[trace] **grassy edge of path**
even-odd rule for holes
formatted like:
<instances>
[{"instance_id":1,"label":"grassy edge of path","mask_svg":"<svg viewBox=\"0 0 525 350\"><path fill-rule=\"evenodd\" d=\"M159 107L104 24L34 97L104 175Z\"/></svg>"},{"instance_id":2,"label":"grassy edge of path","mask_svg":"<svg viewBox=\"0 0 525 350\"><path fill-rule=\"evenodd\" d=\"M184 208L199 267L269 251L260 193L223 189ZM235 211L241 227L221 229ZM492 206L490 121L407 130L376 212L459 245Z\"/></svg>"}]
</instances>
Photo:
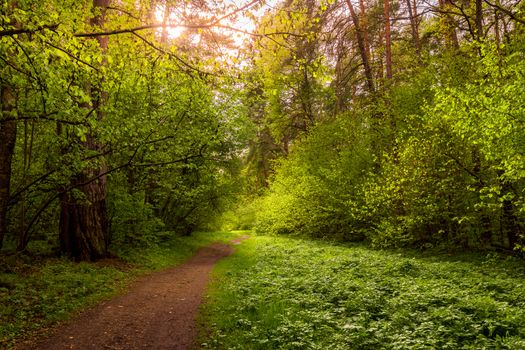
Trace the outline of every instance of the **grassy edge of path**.
<instances>
[{"instance_id":1,"label":"grassy edge of path","mask_svg":"<svg viewBox=\"0 0 525 350\"><path fill-rule=\"evenodd\" d=\"M0 272L0 349L10 349L17 343L45 333L56 324L70 318L87 307L125 292L129 284L141 275L154 271L178 265L190 257L200 248L215 242L227 242L242 235L242 232L200 232L187 237L175 237L164 243L119 252L120 259L106 259L93 263L84 262L78 263L58 258L29 259L22 256L11 256L9 261L2 261L3 268Z\"/></svg>"},{"instance_id":2,"label":"grassy edge of path","mask_svg":"<svg viewBox=\"0 0 525 350\"><path fill-rule=\"evenodd\" d=\"M206 303L201 307L200 322L203 328L199 346L206 349L389 349L525 349L525 264L519 259L491 254L466 253L452 256L437 253L406 250L373 250L363 245L340 244L283 237L254 236L237 247L235 254L216 264Z\"/></svg>"}]
</instances>

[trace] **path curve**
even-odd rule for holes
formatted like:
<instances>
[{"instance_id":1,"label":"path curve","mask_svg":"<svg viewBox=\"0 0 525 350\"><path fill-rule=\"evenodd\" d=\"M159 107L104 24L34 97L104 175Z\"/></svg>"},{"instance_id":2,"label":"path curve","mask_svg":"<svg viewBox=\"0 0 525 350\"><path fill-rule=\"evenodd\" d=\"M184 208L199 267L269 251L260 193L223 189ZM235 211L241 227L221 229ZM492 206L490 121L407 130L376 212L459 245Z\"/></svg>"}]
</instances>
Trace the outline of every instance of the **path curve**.
<instances>
[{"instance_id":1,"label":"path curve","mask_svg":"<svg viewBox=\"0 0 525 350\"><path fill-rule=\"evenodd\" d=\"M21 349L53 350L57 349L94 350L129 350L138 349L179 350L192 348L197 335L196 318L209 278L209 274L215 263L233 252L233 248L228 245L215 243L200 250L189 260L178 266L140 278L134 283L126 294L104 302L84 312L76 318L57 328L54 333L45 340Z\"/></svg>"}]
</instances>

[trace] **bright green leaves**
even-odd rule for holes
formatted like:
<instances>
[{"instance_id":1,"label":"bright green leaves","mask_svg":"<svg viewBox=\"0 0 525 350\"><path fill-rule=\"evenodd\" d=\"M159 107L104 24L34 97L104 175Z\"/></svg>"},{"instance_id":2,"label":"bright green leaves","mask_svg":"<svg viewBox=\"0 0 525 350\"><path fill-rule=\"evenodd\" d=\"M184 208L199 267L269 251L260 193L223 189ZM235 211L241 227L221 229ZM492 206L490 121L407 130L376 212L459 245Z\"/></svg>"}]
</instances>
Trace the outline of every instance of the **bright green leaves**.
<instances>
[{"instance_id":1,"label":"bright green leaves","mask_svg":"<svg viewBox=\"0 0 525 350\"><path fill-rule=\"evenodd\" d=\"M279 170L266 196L257 203L259 206L256 229L263 232L301 234L319 237L335 237L347 239L362 239L364 223L361 213L363 176L371 170L372 158L369 148L369 135L360 125L360 118L356 115L349 115L334 122L317 126L307 139L294 147L294 151L287 160L280 161Z\"/></svg>"}]
</instances>

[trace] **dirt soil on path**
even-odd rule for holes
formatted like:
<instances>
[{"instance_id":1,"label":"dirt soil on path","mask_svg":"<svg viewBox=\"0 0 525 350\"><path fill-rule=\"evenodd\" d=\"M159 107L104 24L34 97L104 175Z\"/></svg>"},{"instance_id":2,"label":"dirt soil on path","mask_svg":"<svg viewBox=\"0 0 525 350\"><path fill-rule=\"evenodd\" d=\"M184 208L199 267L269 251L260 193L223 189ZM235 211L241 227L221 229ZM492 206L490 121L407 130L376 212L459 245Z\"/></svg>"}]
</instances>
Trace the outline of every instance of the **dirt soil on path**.
<instances>
[{"instance_id":1,"label":"dirt soil on path","mask_svg":"<svg viewBox=\"0 0 525 350\"><path fill-rule=\"evenodd\" d=\"M128 350L137 349L192 349L197 335L196 318L209 278L209 274L215 263L233 252L233 248L228 245L215 243L198 251L191 259L179 266L140 278L134 283L126 294L104 302L84 312L78 317L60 326L46 339L36 344L22 346L16 349L38 349L47 350L62 349L93 350L116 349ZM230 243L239 244L240 238Z\"/></svg>"}]
</instances>

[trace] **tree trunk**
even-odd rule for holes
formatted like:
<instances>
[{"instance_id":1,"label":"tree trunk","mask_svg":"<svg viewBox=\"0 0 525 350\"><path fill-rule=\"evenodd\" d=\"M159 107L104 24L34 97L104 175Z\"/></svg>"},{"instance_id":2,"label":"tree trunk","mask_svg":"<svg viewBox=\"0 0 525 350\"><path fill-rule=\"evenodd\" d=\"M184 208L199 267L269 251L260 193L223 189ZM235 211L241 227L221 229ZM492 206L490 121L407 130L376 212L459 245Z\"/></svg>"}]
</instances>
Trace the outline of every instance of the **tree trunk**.
<instances>
[{"instance_id":1,"label":"tree trunk","mask_svg":"<svg viewBox=\"0 0 525 350\"><path fill-rule=\"evenodd\" d=\"M391 37L390 14L390 0L384 0L384 15L385 37L385 54L386 76L387 80L392 78L392 64L391 41Z\"/></svg>"},{"instance_id":2,"label":"tree trunk","mask_svg":"<svg viewBox=\"0 0 525 350\"><path fill-rule=\"evenodd\" d=\"M107 194L106 185L107 179L105 173L107 169L102 159L102 163L92 168L85 169L71 182L75 190L63 193L60 197L61 210L60 219L60 231L59 235L61 251L66 254L78 260L95 260L107 256L108 230L108 218L106 200ZM91 106L96 112L97 119L103 119L104 114L100 109L106 98L106 93L93 86L87 87L91 94ZM110 0L93 0L93 6L95 10L100 10L100 13L91 20L92 26L103 27L105 11L109 5ZM96 141L96 135L89 133L86 141L82 143L83 147L89 150L102 150L102 145ZM96 37L103 55L106 51L108 46L108 37Z\"/></svg>"},{"instance_id":3,"label":"tree trunk","mask_svg":"<svg viewBox=\"0 0 525 350\"><path fill-rule=\"evenodd\" d=\"M476 39L479 40L483 37L483 16L482 5L483 1L481 0L476 0L475 4L476 8L476 15L475 19L476 27Z\"/></svg>"},{"instance_id":4,"label":"tree trunk","mask_svg":"<svg viewBox=\"0 0 525 350\"><path fill-rule=\"evenodd\" d=\"M78 189L85 198L75 198L74 192L67 192L61 195L60 200L61 205L60 226L60 247L61 251L79 260L96 260L107 256L107 239L108 225L106 199L106 176L101 176L96 180L82 186L80 184L88 182L102 171L102 168L94 170L86 170L76 179L76 183L79 185Z\"/></svg>"},{"instance_id":5,"label":"tree trunk","mask_svg":"<svg viewBox=\"0 0 525 350\"><path fill-rule=\"evenodd\" d=\"M2 119L0 117L0 204L0 248L2 247L4 238L7 231L7 213L10 196L11 170L12 161L17 132L17 120L2 120L8 118L12 118L11 112L14 110L14 98L10 87L4 86L0 86Z\"/></svg>"},{"instance_id":6,"label":"tree trunk","mask_svg":"<svg viewBox=\"0 0 525 350\"><path fill-rule=\"evenodd\" d=\"M367 85L369 92L373 93L375 91L372 72L369 58L367 55L366 46L363 28L362 28L360 23L359 18L350 0L346 0L347 5L350 11L352 20L356 30L356 33L360 54L364 68Z\"/></svg>"},{"instance_id":7,"label":"tree trunk","mask_svg":"<svg viewBox=\"0 0 525 350\"><path fill-rule=\"evenodd\" d=\"M365 50L366 56L369 63L370 65L371 56L370 47L370 43L368 33L368 25L366 17L366 8L363 0L359 0L360 12L360 24L363 35Z\"/></svg>"},{"instance_id":8,"label":"tree trunk","mask_svg":"<svg viewBox=\"0 0 525 350\"><path fill-rule=\"evenodd\" d=\"M498 56L500 52L501 39L500 28L499 18L499 14L498 10L494 10L494 29L495 35L496 47L498 51Z\"/></svg>"},{"instance_id":9,"label":"tree trunk","mask_svg":"<svg viewBox=\"0 0 525 350\"><path fill-rule=\"evenodd\" d=\"M510 199L507 195L515 194L515 191L512 186L512 183L504 178L504 171L501 170L497 172L501 188L501 192L505 199L502 201L500 229L500 241L497 243L507 248L514 249L518 243L524 243L520 241L523 231L523 226L520 222L516 214L516 210L514 201Z\"/></svg>"},{"instance_id":10,"label":"tree trunk","mask_svg":"<svg viewBox=\"0 0 525 350\"><path fill-rule=\"evenodd\" d=\"M416 6L412 7L412 1L410 0L406 0L406 3L409 15L413 44L416 51L416 55L418 56L418 59L421 59L421 47L420 43L418 26L417 17L417 8Z\"/></svg>"}]
</instances>

